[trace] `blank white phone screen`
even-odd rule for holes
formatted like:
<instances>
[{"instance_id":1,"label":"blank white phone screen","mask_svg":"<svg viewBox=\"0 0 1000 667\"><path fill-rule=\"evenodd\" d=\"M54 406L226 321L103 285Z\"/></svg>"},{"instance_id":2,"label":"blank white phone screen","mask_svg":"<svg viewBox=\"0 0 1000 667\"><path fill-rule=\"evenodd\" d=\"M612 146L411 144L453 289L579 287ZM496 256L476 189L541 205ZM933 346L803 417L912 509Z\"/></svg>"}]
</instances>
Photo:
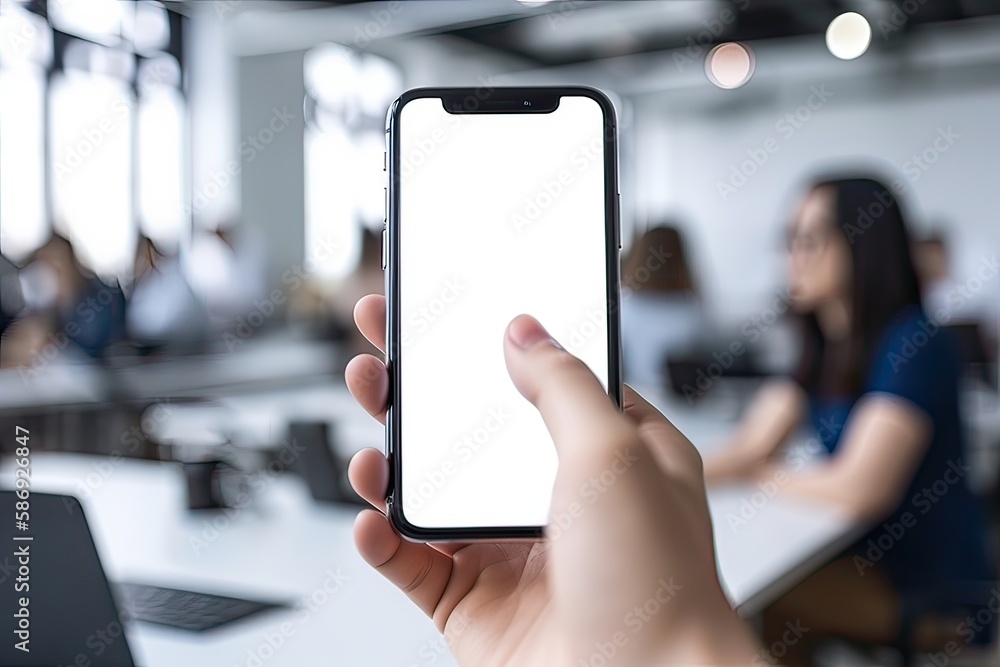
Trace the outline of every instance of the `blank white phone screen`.
<instances>
[{"instance_id":1,"label":"blank white phone screen","mask_svg":"<svg viewBox=\"0 0 1000 667\"><path fill-rule=\"evenodd\" d=\"M546 525L557 462L553 442L537 410L516 391L505 367L503 335L511 319L522 312L534 315L565 348L585 361L607 389L608 379L608 296L606 254L605 180L602 107L585 96L563 96L553 113L450 114L438 98L417 99L404 105L399 115L399 190L400 442L403 518L422 528L505 527Z\"/></svg>"}]
</instances>

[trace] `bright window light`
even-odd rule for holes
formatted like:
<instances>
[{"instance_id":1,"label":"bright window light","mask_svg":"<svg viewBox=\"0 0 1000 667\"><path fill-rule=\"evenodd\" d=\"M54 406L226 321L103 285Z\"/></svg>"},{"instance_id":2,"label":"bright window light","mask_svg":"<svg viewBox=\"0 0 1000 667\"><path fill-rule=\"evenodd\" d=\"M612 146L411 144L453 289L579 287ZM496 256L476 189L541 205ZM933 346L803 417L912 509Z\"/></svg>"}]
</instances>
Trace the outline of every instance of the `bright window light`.
<instances>
[{"instance_id":1,"label":"bright window light","mask_svg":"<svg viewBox=\"0 0 1000 667\"><path fill-rule=\"evenodd\" d=\"M169 22L166 9L158 2L135 2L130 4L131 13L125 16L125 31L137 52L146 53L165 49L169 43L170 33Z\"/></svg>"},{"instance_id":2,"label":"bright window light","mask_svg":"<svg viewBox=\"0 0 1000 667\"><path fill-rule=\"evenodd\" d=\"M0 3L0 62L7 68L26 62L32 62L44 65L50 63L52 52L52 35L51 30L42 18L17 6Z\"/></svg>"},{"instance_id":3,"label":"bright window light","mask_svg":"<svg viewBox=\"0 0 1000 667\"><path fill-rule=\"evenodd\" d=\"M340 250L331 260L317 266L315 273L321 278L335 280L345 277L354 269L358 259L362 226L374 227L382 224L384 211L384 175L381 168L384 148L384 122L386 110L393 98L401 92L403 83L399 69L389 61L372 54L360 53L338 44L323 44L307 53L304 60L304 76L308 108L313 109L305 130L305 159L306 199L305 254L312 257L320 243L335 244Z\"/></svg>"},{"instance_id":4,"label":"bright window light","mask_svg":"<svg viewBox=\"0 0 1000 667\"><path fill-rule=\"evenodd\" d=\"M338 253L322 264L317 264L314 274L321 278L337 279L347 275L357 258L360 246L360 229L354 222L354 199L348 194L358 192L354 182L359 171L353 163L354 147L346 133L332 129L326 132L308 129L305 138L305 257L315 256L317 248L324 244L339 249Z\"/></svg>"},{"instance_id":5,"label":"bright window light","mask_svg":"<svg viewBox=\"0 0 1000 667\"><path fill-rule=\"evenodd\" d=\"M62 31L74 35L91 39L101 43L110 45L119 43L124 11L131 3L114 0L48 0L48 14L53 26Z\"/></svg>"},{"instance_id":6,"label":"bright window light","mask_svg":"<svg viewBox=\"0 0 1000 667\"><path fill-rule=\"evenodd\" d=\"M125 83L115 78L69 70L53 79L50 93L51 177L55 228L69 235L74 243L81 261L97 273L109 275L126 270L131 266L136 234L132 223L131 150L131 119L134 101Z\"/></svg>"},{"instance_id":7,"label":"bright window light","mask_svg":"<svg viewBox=\"0 0 1000 667\"><path fill-rule=\"evenodd\" d=\"M137 114L138 132L138 200L139 224L142 231L155 241L165 242L170 247L187 238L186 230L189 226L184 214L183 165L183 101L179 92L171 86L156 86L146 91L140 101Z\"/></svg>"},{"instance_id":8,"label":"bright window light","mask_svg":"<svg viewBox=\"0 0 1000 667\"><path fill-rule=\"evenodd\" d=\"M44 73L38 66L22 66L10 69L0 69L0 187L0 252L19 261L46 241L49 231L48 224L45 219L43 146L44 90Z\"/></svg>"}]
</instances>

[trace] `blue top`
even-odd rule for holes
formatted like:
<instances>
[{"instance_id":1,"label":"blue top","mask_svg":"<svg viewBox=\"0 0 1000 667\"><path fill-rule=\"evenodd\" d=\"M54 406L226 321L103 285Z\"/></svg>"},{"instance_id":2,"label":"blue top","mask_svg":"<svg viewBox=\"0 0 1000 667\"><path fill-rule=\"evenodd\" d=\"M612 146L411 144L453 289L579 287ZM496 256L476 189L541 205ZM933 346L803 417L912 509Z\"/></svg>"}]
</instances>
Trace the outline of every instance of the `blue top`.
<instances>
[{"instance_id":1,"label":"blue top","mask_svg":"<svg viewBox=\"0 0 1000 667\"><path fill-rule=\"evenodd\" d=\"M878 346L863 394L886 394L905 401L927 415L933 426L932 439L898 510L856 544L850 553L862 574L870 565L882 570L903 596L912 595L941 600L942 604L979 604L979 596L984 587L974 582L996 582L997 566L989 544L989 525L982 506L969 490L965 477L969 469L963 449L964 436L959 410L960 359L946 331L940 329L916 307L901 312L890 324ZM849 413L859 398L822 399L810 396L811 421L828 452L835 453Z\"/></svg>"}]
</instances>

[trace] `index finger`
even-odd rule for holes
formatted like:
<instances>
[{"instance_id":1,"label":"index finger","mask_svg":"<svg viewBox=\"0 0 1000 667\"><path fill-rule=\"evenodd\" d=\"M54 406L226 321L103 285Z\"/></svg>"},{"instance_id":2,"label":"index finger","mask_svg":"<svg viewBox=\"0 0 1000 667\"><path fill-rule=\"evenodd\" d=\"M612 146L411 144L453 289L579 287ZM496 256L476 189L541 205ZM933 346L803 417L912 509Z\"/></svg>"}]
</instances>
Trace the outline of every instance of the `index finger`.
<instances>
[{"instance_id":1,"label":"index finger","mask_svg":"<svg viewBox=\"0 0 1000 667\"><path fill-rule=\"evenodd\" d=\"M363 296L355 305L354 318L360 332L375 346L384 353L386 349L386 322L387 304L384 295L374 294Z\"/></svg>"}]
</instances>

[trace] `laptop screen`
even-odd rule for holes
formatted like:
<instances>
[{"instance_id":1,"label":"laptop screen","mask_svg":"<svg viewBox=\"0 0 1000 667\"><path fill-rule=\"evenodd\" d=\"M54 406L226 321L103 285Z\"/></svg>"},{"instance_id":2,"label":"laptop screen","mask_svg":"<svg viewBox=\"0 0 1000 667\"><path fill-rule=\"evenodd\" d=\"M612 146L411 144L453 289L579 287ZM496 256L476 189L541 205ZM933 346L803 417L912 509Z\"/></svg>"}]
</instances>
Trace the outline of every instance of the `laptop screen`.
<instances>
[{"instance_id":1,"label":"laptop screen","mask_svg":"<svg viewBox=\"0 0 1000 667\"><path fill-rule=\"evenodd\" d=\"M26 510L14 491L0 491L0 604L0 664L7 666L89 665L93 667L132 667L133 661L115 604L82 508L76 498L31 492Z\"/></svg>"}]
</instances>

